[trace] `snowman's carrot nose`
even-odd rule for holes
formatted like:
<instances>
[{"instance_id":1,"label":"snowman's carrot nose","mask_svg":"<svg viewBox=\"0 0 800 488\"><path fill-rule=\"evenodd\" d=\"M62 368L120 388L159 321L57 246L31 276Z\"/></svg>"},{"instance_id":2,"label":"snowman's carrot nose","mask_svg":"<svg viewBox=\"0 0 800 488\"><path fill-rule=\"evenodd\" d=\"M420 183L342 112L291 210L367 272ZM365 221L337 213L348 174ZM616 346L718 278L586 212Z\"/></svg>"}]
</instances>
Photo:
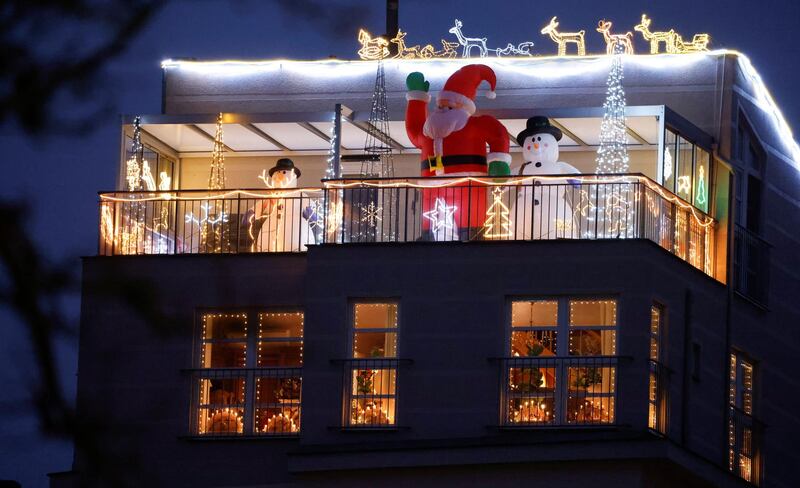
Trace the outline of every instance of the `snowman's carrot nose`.
<instances>
[{"instance_id":1,"label":"snowman's carrot nose","mask_svg":"<svg viewBox=\"0 0 800 488\"><path fill-rule=\"evenodd\" d=\"M539 148L539 144L538 143L534 143L534 145L533 143L534 149L538 149Z\"/></svg>"}]
</instances>

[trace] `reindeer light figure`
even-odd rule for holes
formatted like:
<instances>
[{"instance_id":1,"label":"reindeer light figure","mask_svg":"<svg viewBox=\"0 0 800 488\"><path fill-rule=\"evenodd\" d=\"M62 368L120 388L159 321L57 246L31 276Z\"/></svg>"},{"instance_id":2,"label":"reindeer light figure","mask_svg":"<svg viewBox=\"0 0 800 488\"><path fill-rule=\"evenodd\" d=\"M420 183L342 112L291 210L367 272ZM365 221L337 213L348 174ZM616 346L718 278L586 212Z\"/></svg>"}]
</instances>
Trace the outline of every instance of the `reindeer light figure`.
<instances>
[{"instance_id":1,"label":"reindeer light figure","mask_svg":"<svg viewBox=\"0 0 800 488\"><path fill-rule=\"evenodd\" d=\"M373 38L370 33L363 29L359 29L358 39L362 47L358 51L359 57L363 60L376 60L386 58L389 54L388 45L388 41L382 37L377 37Z\"/></svg>"},{"instance_id":2,"label":"reindeer light figure","mask_svg":"<svg viewBox=\"0 0 800 488\"><path fill-rule=\"evenodd\" d=\"M648 29L652 21L644 14L642 13L641 22L634 27L634 30L641 32L645 40L650 41L650 54L658 54L661 42L665 43L665 52L671 54L676 53L676 34L674 30L652 32Z\"/></svg>"},{"instance_id":3,"label":"reindeer light figure","mask_svg":"<svg viewBox=\"0 0 800 488\"><path fill-rule=\"evenodd\" d=\"M694 34L693 38L691 42L684 42L680 34L675 34L675 52L681 54L697 52L708 51L708 45L710 41L710 37L709 34L704 33L700 34Z\"/></svg>"},{"instance_id":4,"label":"reindeer light figure","mask_svg":"<svg viewBox=\"0 0 800 488\"><path fill-rule=\"evenodd\" d=\"M559 24L556 19L558 17L554 17L549 21L551 22L540 31L542 35L548 34L552 41L557 43L558 47L558 55L562 56L566 55L566 48L568 43L573 43L577 45L577 55L582 56L586 55L585 40L585 31L583 30L573 33L561 33L556 30Z\"/></svg>"},{"instance_id":5,"label":"reindeer light figure","mask_svg":"<svg viewBox=\"0 0 800 488\"><path fill-rule=\"evenodd\" d=\"M610 32L612 25L612 21L600 20L598 23L597 31L603 34L606 43L607 53L608 55L614 54L614 50L617 45L621 45L624 50L624 54L634 54L632 39L633 34L631 32L627 32L624 34L611 34Z\"/></svg>"},{"instance_id":6,"label":"reindeer light figure","mask_svg":"<svg viewBox=\"0 0 800 488\"><path fill-rule=\"evenodd\" d=\"M461 21L455 18L455 25L448 32L456 36L460 45L462 46L462 58L469 58L473 48L477 47L481 57L487 57L488 51L486 44L487 38L472 38L464 36L461 29L462 29L463 25Z\"/></svg>"},{"instance_id":7,"label":"reindeer light figure","mask_svg":"<svg viewBox=\"0 0 800 488\"><path fill-rule=\"evenodd\" d=\"M397 35L390 41L398 45L397 53L393 58L406 59L412 59L419 58L428 59L433 57L435 52L433 46L429 44L421 48L417 45L409 47L405 46L405 38L408 32L404 32L400 29L398 29Z\"/></svg>"}]
</instances>

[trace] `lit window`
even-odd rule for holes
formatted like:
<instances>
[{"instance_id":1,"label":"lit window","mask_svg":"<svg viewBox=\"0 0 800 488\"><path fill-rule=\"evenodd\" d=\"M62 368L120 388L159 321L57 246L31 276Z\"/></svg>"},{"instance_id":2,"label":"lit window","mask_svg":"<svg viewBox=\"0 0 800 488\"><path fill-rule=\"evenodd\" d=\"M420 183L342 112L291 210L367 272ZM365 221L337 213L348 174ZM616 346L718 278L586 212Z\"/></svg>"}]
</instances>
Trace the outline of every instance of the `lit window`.
<instances>
[{"instance_id":1,"label":"lit window","mask_svg":"<svg viewBox=\"0 0 800 488\"><path fill-rule=\"evenodd\" d=\"M234 313L203 313L201 319L199 368L195 370L194 414L192 432L197 435L210 436L262 435L291 435L300 432L300 404L303 328L303 314L299 312L238 312ZM250 326L255 322L259 323L257 329Z\"/></svg>"},{"instance_id":2,"label":"lit window","mask_svg":"<svg viewBox=\"0 0 800 488\"><path fill-rule=\"evenodd\" d=\"M510 357L505 360L504 372L507 376L504 406L504 425L544 425L614 423L616 367L616 300L606 299L592 300L563 298L557 300L551 299L516 301L511 303L511 322L509 342Z\"/></svg>"},{"instance_id":3,"label":"lit window","mask_svg":"<svg viewBox=\"0 0 800 488\"><path fill-rule=\"evenodd\" d=\"M760 478L760 459L761 425L754 417L754 368L753 363L744 358L742 354L735 352L730 354L729 411L729 467L730 471L751 483L759 484Z\"/></svg>"},{"instance_id":4,"label":"lit window","mask_svg":"<svg viewBox=\"0 0 800 488\"><path fill-rule=\"evenodd\" d=\"M352 427L383 427L396 425L397 336L398 324L398 307L396 303L356 303L353 307L352 344L347 369L349 380L346 392L346 400L345 425Z\"/></svg>"},{"instance_id":5,"label":"lit window","mask_svg":"<svg viewBox=\"0 0 800 488\"><path fill-rule=\"evenodd\" d=\"M649 374L648 403L649 408L648 417L648 428L662 434L666 434L666 422L668 395L667 371L663 363L663 357L664 317L665 313L663 307L652 304L650 316Z\"/></svg>"}]
</instances>

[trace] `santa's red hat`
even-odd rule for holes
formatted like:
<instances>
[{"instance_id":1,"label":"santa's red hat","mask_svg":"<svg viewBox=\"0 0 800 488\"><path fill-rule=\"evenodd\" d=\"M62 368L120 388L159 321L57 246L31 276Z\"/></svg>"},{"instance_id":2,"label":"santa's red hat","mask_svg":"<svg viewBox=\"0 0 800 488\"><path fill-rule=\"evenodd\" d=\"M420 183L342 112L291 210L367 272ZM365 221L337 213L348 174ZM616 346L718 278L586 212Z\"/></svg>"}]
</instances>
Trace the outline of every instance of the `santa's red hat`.
<instances>
[{"instance_id":1,"label":"santa's red hat","mask_svg":"<svg viewBox=\"0 0 800 488\"><path fill-rule=\"evenodd\" d=\"M437 96L437 100L448 100L462 104L467 111L471 114L475 113L476 107L474 101L478 87L482 81L487 81L490 86L490 91L486 94L487 98L492 99L496 97L495 89L496 85L496 76L493 70L489 66L481 64L472 64L463 67L451 75L445 84L442 91Z\"/></svg>"}]
</instances>

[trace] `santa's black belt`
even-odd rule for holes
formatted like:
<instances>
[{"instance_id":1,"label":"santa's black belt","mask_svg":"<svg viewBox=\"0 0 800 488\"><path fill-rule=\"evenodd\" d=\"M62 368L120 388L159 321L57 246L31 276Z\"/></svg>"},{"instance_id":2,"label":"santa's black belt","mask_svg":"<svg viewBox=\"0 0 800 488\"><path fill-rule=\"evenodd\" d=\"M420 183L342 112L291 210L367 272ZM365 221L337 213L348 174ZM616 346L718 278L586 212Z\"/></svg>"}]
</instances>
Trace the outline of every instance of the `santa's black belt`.
<instances>
[{"instance_id":1,"label":"santa's black belt","mask_svg":"<svg viewBox=\"0 0 800 488\"><path fill-rule=\"evenodd\" d=\"M487 161L485 156L475 155L450 155L448 156L442 156L441 161L443 166L451 166L471 164L478 165L487 165ZM430 162L427 158L421 161L421 170L429 170L431 166L435 165L435 157L432 156Z\"/></svg>"}]
</instances>

